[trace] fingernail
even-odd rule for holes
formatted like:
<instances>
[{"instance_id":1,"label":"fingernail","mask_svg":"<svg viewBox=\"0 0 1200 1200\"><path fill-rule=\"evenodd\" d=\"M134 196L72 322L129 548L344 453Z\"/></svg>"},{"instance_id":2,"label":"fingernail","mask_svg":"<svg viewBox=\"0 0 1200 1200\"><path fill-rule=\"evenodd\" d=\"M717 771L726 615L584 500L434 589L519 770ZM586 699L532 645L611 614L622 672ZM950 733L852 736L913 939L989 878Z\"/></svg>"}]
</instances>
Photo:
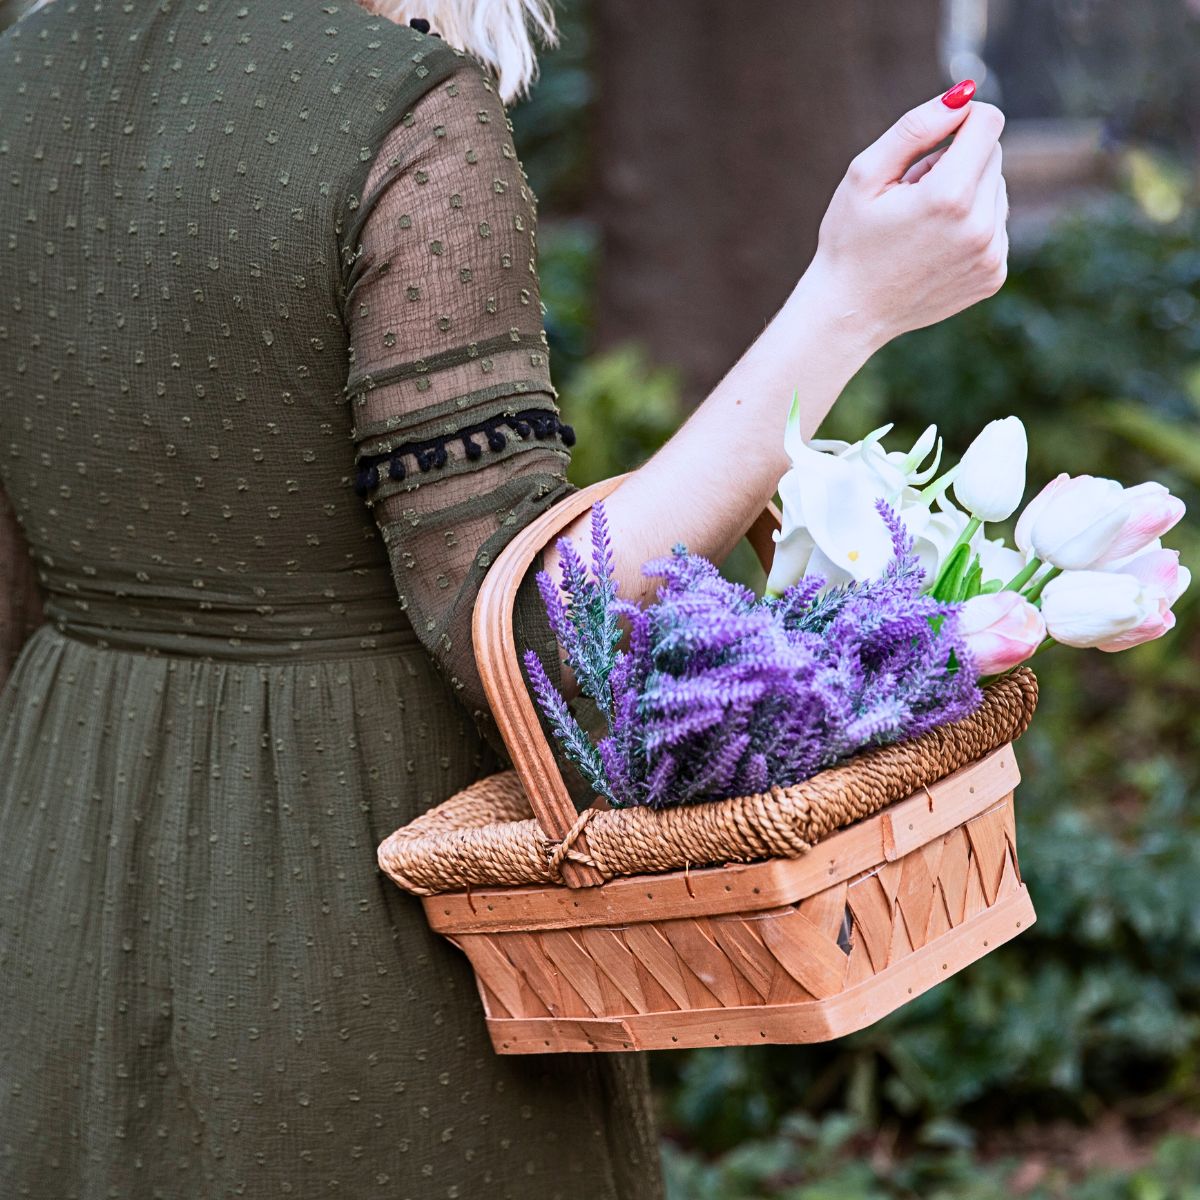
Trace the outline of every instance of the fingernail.
<instances>
[{"instance_id":1,"label":"fingernail","mask_svg":"<svg viewBox=\"0 0 1200 1200\"><path fill-rule=\"evenodd\" d=\"M972 99L976 89L975 81L971 79L965 79L952 87L943 94L941 98L943 103L951 109L958 109L963 107Z\"/></svg>"}]
</instances>

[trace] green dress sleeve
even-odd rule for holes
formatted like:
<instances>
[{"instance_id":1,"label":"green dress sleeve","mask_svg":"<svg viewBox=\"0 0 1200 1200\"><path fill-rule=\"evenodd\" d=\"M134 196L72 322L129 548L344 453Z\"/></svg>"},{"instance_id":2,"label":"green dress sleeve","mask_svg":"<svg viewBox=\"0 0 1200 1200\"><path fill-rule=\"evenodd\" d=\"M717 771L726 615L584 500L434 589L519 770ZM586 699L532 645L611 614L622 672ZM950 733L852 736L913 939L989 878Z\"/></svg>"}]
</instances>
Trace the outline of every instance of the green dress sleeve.
<instances>
[{"instance_id":1,"label":"green dress sleeve","mask_svg":"<svg viewBox=\"0 0 1200 1200\"><path fill-rule=\"evenodd\" d=\"M512 127L491 75L474 59L463 57L461 67L422 95L385 138L363 186L359 239L346 285L343 317L350 335L352 358L347 390L352 409L358 488L370 506L385 542L397 590L417 634L490 743L500 749L472 650L471 616L481 581L504 547L529 521L573 490L565 477L574 433L562 422L551 377L537 271L535 199L513 145ZM522 583L515 623L518 646L536 648L554 679L560 678L559 655L532 578L540 560Z\"/></svg>"}]
</instances>

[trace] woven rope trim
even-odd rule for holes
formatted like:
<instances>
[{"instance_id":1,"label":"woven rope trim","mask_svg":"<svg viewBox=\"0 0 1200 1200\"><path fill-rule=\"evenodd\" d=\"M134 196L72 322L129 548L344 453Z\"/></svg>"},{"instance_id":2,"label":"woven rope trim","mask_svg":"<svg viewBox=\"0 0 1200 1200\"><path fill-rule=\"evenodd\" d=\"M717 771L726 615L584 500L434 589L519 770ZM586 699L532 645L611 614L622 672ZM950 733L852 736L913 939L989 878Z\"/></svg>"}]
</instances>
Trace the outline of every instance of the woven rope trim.
<instances>
[{"instance_id":1,"label":"woven rope trim","mask_svg":"<svg viewBox=\"0 0 1200 1200\"><path fill-rule=\"evenodd\" d=\"M379 865L403 889L424 896L474 886L559 883L564 861L587 862L607 878L777 857L797 857L840 828L871 815L1022 735L1037 704L1037 680L1031 671L1024 667L986 687L982 706L962 721L942 726L909 741L864 752L843 766L832 768L794 786L728 800L666 809L585 810L563 841L548 840L534 819L515 772L507 771L484 778L390 835L378 848ZM586 828L587 855L580 854L573 843Z\"/></svg>"}]
</instances>

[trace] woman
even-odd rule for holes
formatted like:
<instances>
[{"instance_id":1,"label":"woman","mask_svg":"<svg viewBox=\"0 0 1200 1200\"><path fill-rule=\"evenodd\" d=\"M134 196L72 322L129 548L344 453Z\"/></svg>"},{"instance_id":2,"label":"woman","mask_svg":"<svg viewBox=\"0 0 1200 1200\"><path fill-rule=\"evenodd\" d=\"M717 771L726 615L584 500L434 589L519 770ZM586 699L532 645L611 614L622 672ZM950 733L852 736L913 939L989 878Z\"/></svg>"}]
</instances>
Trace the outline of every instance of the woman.
<instances>
[{"instance_id":1,"label":"woman","mask_svg":"<svg viewBox=\"0 0 1200 1200\"><path fill-rule=\"evenodd\" d=\"M548 368L536 271L535 202L513 148L505 108L533 69L525 18L552 29L537 0L445 0L415 27L339 0L50 0L0 38L0 215L5 241L0 328L0 470L5 518L5 633L15 661L0 706L0 1194L43 1198L277 1196L648 1199L660 1193L643 1061L635 1055L499 1058L490 1050L466 960L427 929L419 906L377 872L374 846L393 829L499 764L469 642L470 607L488 565L519 528L567 493L568 446ZM668 446L618 490L608 505L626 589L639 588L639 563L677 540L717 556L739 536L779 479L784 408L798 385L810 433L865 357L898 332L943 318L999 287L1006 251L998 113L959 93L918 107L856 159L826 216L818 255L774 320ZM527 580L517 617L521 640L556 662L555 646ZM914 161L955 132L942 158Z\"/></svg>"}]
</instances>

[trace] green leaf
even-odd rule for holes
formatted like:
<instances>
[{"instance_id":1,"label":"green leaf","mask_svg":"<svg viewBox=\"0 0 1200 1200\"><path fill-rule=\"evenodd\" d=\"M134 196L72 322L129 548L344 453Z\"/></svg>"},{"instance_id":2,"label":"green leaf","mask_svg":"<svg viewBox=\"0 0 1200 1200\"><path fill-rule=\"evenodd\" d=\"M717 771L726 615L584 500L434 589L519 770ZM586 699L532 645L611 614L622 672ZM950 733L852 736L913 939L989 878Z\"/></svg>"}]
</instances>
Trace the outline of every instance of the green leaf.
<instances>
[{"instance_id":1,"label":"green leaf","mask_svg":"<svg viewBox=\"0 0 1200 1200\"><path fill-rule=\"evenodd\" d=\"M947 559L931 594L938 600L946 601L957 599L969 562L971 550L967 544L960 544Z\"/></svg>"},{"instance_id":2,"label":"green leaf","mask_svg":"<svg viewBox=\"0 0 1200 1200\"><path fill-rule=\"evenodd\" d=\"M957 598L964 600L979 595L982 589L982 566L977 554L971 566L966 574L961 593Z\"/></svg>"}]
</instances>

